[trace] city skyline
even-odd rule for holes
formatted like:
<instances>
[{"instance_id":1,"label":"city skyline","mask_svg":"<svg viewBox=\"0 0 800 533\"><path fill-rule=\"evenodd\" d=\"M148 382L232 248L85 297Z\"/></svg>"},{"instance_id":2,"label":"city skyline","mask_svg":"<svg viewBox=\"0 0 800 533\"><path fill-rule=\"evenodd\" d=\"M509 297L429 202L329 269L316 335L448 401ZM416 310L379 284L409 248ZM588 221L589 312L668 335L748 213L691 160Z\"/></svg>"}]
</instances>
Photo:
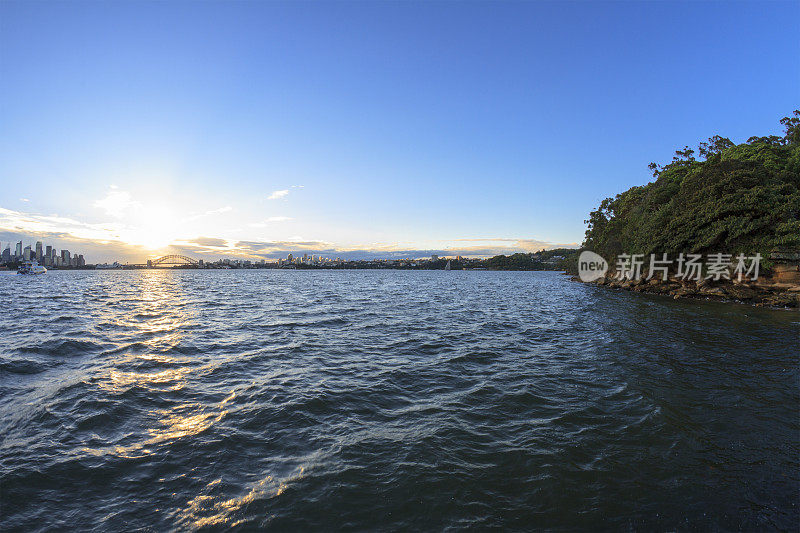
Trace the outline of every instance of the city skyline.
<instances>
[{"instance_id":1,"label":"city skyline","mask_svg":"<svg viewBox=\"0 0 800 533\"><path fill-rule=\"evenodd\" d=\"M63 249L59 250L50 244L45 244L42 240L35 241L35 243L26 245L24 239L14 242L8 242L4 248L2 245L3 241L0 241L0 264L15 263L34 260L45 266L68 267L83 267L87 265L83 254L73 253L67 249Z\"/></svg>"},{"instance_id":2,"label":"city skyline","mask_svg":"<svg viewBox=\"0 0 800 533\"><path fill-rule=\"evenodd\" d=\"M262 264L266 263L285 264L322 264L331 262L366 261L410 261L448 259L489 258L492 254L487 253L464 255L458 253L440 252L433 250L426 254L419 250L383 252L373 251L341 251L331 250L326 254L319 252L309 252L301 249L290 252L248 255L234 254L212 255L202 253L192 258L203 263L234 264ZM88 264L131 263L117 258L100 261L86 261L83 254L72 255L69 249L58 250L57 247L39 240L35 241L29 238L22 238L18 240L6 241L0 240L0 263L11 263L33 259L39 260L51 258L44 266L84 266ZM150 253L147 258L133 263L141 265L149 264L159 256ZM556 249L551 246L543 246L534 251L524 252L534 255L547 249ZM75 264L70 263L70 258L81 261ZM55 262L55 257L59 257L59 262Z\"/></svg>"},{"instance_id":3,"label":"city skyline","mask_svg":"<svg viewBox=\"0 0 800 533\"><path fill-rule=\"evenodd\" d=\"M753 133L779 134L778 119L796 107L798 7L790 2L764 10L757 4L589 4L576 11L571 3L469 4L456 12L440 4L337 3L308 6L275 3L199 4L189 10L181 3L70 4L9 2L1 4L0 98L11 105L0 106L0 171L4 188L0 204L0 241L47 240L62 248L83 250L97 261L140 261L173 252L202 257L277 258L293 252L360 258L442 255L488 256L581 244L587 215L607 194L651 181L648 162L668 163L675 150L719 134L740 143Z\"/></svg>"}]
</instances>

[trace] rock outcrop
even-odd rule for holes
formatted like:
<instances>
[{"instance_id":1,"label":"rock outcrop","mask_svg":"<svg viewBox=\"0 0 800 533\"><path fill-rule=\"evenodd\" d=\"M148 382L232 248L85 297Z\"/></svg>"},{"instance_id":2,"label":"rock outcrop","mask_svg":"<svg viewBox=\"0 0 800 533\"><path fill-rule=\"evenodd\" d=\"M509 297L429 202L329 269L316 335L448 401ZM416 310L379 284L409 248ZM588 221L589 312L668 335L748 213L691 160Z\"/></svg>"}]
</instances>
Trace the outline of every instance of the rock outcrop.
<instances>
[{"instance_id":1,"label":"rock outcrop","mask_svg":"<svg viewBox=\"0 0 800 533\"><path fill-rule=\"evenodd\" d=\"M723 279L716 281L705 279L698 281L670 277L663 281L660 276L649 280L644 277L634 280L621 280L610 274L591 283L610 288L665 295L675 299L684 298L695 298L741 302L761 306L788 308L800 308L800 279L795 282L794 277L785 275L760 278L754 281L746 279L740 281ZM793 271L773 271L776 273Z\"/></svg>"}]
</instances>

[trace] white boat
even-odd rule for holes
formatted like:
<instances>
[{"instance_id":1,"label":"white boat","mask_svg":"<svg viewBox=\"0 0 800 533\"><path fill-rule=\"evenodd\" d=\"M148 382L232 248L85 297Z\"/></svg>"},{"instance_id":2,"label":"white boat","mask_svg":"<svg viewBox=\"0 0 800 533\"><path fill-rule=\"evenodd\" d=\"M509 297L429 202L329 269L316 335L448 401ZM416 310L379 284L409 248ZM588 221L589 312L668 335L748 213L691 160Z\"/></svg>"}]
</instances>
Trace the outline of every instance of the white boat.
<instances>
[{"instance_id":1,"label":"white boat","mask_svg":"<svg viewBox=\"0 0 800 533\"><path fill-rule=\"evenodd\" d=\"M38 261L32 260L34 261L24 261L18 268L17 274L33 275L40 274L45 274L48 270L43 266L39 265Z\"/></svg>"}]
</instances>

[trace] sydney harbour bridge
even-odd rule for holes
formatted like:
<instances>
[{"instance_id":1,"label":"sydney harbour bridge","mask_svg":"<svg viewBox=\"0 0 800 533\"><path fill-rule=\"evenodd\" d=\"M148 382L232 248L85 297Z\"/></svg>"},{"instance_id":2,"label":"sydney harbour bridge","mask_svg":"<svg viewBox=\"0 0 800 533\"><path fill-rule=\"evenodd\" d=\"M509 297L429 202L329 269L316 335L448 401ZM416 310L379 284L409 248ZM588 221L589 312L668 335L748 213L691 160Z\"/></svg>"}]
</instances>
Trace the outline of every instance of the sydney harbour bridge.
<instances>
[{"instance_id":1,"label":"sydney harbour bridge","mask_svg":"<svg viewBox=\"0 0 800 533\"><path fill-rule=\"evenodd\" d=\"M147 267L155 268L174 267L195 267L199 265L199 261L190 257L182 255L167 255L156 259L147 261Z\"/></svg>"}]
</instances>

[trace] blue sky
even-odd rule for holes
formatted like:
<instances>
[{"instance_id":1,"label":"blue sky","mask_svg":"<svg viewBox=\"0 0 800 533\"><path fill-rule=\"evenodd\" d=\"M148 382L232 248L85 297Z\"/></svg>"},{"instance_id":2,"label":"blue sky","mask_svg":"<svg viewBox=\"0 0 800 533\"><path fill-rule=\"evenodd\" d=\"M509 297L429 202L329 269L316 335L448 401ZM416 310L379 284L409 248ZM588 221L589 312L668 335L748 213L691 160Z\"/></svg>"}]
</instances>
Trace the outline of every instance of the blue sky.
<instances>
[{"instance_id":1,"label":"blue sky","mask_svg":"<svg viewBox=\"0 0 800 533\"><path fill-rule=\"evenodd\" d=\"M4 2L0 11L0 241L40 238L87 252L88 259L137 258L161 254L168 246L200 256L282 254L287 251L323 251L328 255L422 255L432 251L474 254L535 250L546 245L581 243L587 215L602 199L650 180L647 163L669 161L675 149L719 133L737 142L781 131L778 120L800 105L800 3L646 2L467 2L296 2Z\"/></svg>"}]
</instances>

